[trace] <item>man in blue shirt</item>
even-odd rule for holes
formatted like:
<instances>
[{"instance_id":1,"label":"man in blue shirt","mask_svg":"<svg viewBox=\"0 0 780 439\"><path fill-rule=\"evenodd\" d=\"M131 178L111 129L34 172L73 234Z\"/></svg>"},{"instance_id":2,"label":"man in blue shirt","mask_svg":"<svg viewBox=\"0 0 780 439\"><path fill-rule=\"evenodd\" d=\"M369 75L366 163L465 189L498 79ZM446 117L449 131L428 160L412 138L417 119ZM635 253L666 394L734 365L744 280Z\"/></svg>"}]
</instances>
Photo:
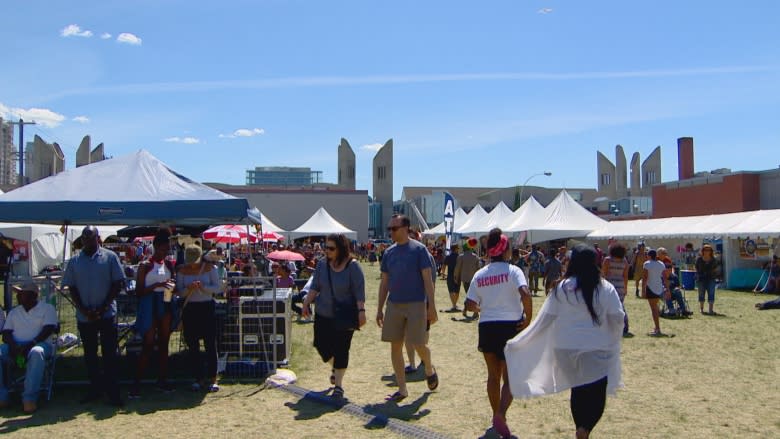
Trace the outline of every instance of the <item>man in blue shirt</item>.
<instances>
[{"instance_id":1,"label":"man in blue shirt","mask_svg":"<svg viewBox=\"0 0 780 439\"><path fill-rule=\"evenodd\" d=\"M395 243L386 250L381 262L381 278L376 319L378 326L382 328L382 340L391 343L391 359L399 391L389 396L389 400L399 402L408 396L405 377L403 352L404 340L409 341L415 348L425 366L428 388L433 391L438 385L438 376L431 362L431 354L426 342L427 326L436 322L437 318L432 277L432 267L428 252L424 245L409 238L410 219L403 215L394 215L389 222L388 229ZM386 317L383 311L387 302Z\"/></svg>"},{"instance_id":2,"label":"man in blue shirt","mask_svg":"<svg viewBox=\"0 0 780 439\"><path fill-rule=\"evenodd\" d=\"M90 384L90 391L80 402L85 403L98 399L105 391L111 404L118 407L123 405L117 380L118 368L117 348L116 305L115 298L123 286L125 279L119 258L114 252L100 247L98 229L93 226L86 226L81 233L83 248L79 255L72 257L67 266L62 282L63 287L68 287L77 311L78 327L84 347L84 353ZM103 372L101 376L97 352L99 338L103 362Z\"/></svg>"}]
</instances>

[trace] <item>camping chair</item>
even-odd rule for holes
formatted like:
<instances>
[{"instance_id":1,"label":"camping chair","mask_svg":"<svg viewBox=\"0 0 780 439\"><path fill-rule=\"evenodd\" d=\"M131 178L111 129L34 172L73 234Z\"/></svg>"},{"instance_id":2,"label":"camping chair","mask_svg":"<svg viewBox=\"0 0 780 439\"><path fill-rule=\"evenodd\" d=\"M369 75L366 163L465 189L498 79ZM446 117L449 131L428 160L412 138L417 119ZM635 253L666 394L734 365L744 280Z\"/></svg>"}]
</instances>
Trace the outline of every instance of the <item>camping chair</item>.
<instances>
[{"instance_id":1,"label":"camping chair","mask_svg":"<svg viewBox=\"0 0 780 439\"><path fill-rule=\"evenodd\" d=\"M43 376L41 383L40 391L46 395L46 401L51 400L55 383L55 373L57 358L61 355L57 349L57 342L59 330L58 324L49 340L52 346L52 354L46 358ZM5 367L3 376L7 381L7 388L10 394L16 393L21 394L24 388L24 382L26 374L26 368L22 369L18 367L12 362L8 362L2 367Z\"/></svg>"},{"instance_id":2,"label":"camping chair","mask_svg":"<svg viewBox=\"0 0 780 439\"><path fill-rule=\"evenodd\" d=\"M668 309L667 302L663 296L660 301L659 312L661 317L670 318L674 318L687 317L681 314L680 308L680 304L678 302L678 307L675 311ZM686 294L686 290L681 286L676 288L681 294L684 305L686 310L691 311L690 305L689 305ZM677 301L674 298L673 301Z\"/></svg>"}]
</instances>

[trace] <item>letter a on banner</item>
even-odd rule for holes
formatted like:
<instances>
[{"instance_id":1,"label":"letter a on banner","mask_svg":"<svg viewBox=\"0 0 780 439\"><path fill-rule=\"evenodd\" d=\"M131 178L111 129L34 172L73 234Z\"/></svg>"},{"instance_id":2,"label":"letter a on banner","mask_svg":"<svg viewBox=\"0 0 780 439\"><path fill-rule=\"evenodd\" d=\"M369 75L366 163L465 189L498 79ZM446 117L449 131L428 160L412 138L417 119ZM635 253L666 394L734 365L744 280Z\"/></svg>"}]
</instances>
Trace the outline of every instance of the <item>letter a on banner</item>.
<instances>
[{"instance_id":1,"label":"letter a on banner","mask_svg":"<svg viewBox=\"0 0 780 439\"><path fill-rule=\"evenodd\" d=\"M444 192L445 199L444 206L444 215L443 213L445 228L445 254L449 256L452 241L452 237L454 228L454 199L450 193Z\"/></svg>"}]
</instances>

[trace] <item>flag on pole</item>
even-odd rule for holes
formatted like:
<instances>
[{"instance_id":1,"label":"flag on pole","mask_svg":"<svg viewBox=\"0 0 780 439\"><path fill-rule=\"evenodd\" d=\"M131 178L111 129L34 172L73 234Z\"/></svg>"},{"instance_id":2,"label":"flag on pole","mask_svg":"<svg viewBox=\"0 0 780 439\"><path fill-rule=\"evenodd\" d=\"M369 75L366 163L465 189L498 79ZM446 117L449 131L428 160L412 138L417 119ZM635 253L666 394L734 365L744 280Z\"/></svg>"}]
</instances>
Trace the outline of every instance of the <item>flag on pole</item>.
<instances>
[{"instance_id":1,"label":"flag on pole","mask_svg":"<svg viewBox=\"0 0 780 439\"><path fill-rule=\"evenodd\" d=\"M444 191L445 200L444 205L444 209L445 237L445 254L449 256L452 242L452 238L454 227L454 199L450 193Z\"/></svg>"}]
</instances>

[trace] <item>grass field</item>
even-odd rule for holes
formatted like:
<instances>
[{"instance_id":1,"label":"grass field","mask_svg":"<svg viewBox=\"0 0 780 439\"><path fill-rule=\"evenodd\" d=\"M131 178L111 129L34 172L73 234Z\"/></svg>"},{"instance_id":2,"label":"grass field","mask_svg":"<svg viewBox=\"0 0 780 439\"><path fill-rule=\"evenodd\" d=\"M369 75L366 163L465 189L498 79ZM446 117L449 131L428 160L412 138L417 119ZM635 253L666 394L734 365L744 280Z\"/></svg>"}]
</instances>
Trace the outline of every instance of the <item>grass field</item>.
<instances>
[{"instance_id":1,"label":"grass field","mask_svg":"<svg viewBox=\"0 0 780 439\"><path fill-rule=\"evenodd\" d=\"M748 293L718 290L716 308L723 316L695 315L689 320L662 320L662 330L676 335L672 338L653 338L643 335L653 328L647 303L630 296L626 302L635 338L624 340L622 352L625 388L608 401L606 411L593 436L615 438L780 438L780 351L780 311L755 311L753 304L769 298ZM17 407L0 412L0 433L10 433L8 437L43 437L53 435L72 438L123 435L130 437L196 437L217 436L318 438L327 436L356 437L391 437L395 434L329 406L254 384L225 384L219 393L207 395L193 394L183 388L169 396L148 389L141 400L131 401L119 412L103 405L80 406L77 402L84 389L59 386L52 401L44 404L34 416L25 416ZM379 341L379 330L373 322L379 273L377 268L366 265L368 325L354 336L350 367L345 378L346 397L370 411L409 422L457 438L493 437L488 431L491 415L484 389L486 374L482 356L476 349L477 323L450 320L461 315L440 313L440 321L432 327L430 344L441 383L437 391L428 393L422 373L410 377L410 397L399 406L383 402L385 395L394 392L388 345ZM572 437L573 428L568 406L568 392L548 397L514 402L508 414L509 425L518 437L539 438ZM311 346L312 325L294 323L292 369L298 374L300 386L317 391L327 390L329 371ZM450 306L443 281L437 282L437 304L440 309ZM544 298L534 298L535 310L540 308ZM688 299L695 302L696 294L688 292ZM73 361L69 367L78 368L80 363Z\"/></svg>"}]
</instances>

